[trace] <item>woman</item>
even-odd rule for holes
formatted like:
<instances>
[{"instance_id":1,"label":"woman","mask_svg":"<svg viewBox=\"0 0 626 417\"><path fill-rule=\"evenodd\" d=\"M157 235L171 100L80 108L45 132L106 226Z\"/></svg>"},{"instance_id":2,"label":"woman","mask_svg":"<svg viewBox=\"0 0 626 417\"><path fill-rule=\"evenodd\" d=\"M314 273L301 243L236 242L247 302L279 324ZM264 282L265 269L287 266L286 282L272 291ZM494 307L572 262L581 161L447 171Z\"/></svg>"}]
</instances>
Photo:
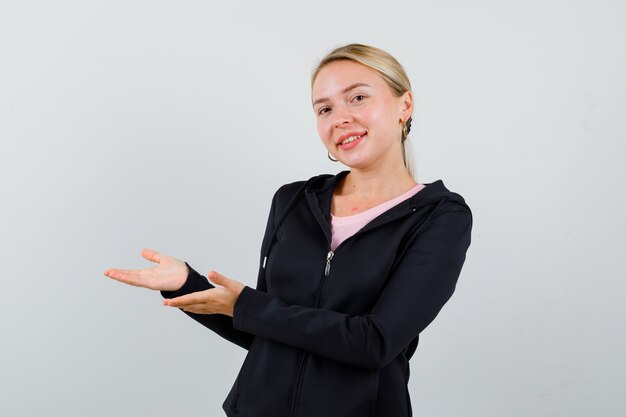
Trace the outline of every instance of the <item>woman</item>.
<instances>
[{"instance_id":1,"label":"woman","mask_svg":"<svg viewBox=\"0 0 626 417\"><path fill-rule=\"evenodd\" d=\"M410 174L409 153L404 151L413 111L413 99L409 81L401 65L386 52L365 45L351 44L332 51L320 63L312 77L312 100L320 136L330 157L351 168L336 175L324 175L282 186L274 195L261 250L260 266L256 290L213 271L204 279L185 262L145 249L141 255L159 265L145 270L106 270L105 276L133 285L162 291L167 306L177 307L221 336L249 350L239 374L223 406L228 416L245 417L360 417L364 416L395 417L412 416L408 391L409 361L416 348L420 332L432 321L453 292L470 243L472 214L462 197L447 190L442 181L419 185Z\"/></svg>"}]
</instances>

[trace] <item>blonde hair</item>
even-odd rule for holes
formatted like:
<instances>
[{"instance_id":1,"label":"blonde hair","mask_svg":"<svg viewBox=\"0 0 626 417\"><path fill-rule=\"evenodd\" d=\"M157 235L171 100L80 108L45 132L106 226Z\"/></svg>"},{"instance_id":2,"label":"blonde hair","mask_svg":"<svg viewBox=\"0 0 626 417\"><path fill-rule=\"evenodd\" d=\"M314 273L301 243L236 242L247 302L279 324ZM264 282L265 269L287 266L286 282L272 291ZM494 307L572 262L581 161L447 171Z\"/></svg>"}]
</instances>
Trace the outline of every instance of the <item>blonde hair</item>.
<instances>
[{"instance_id":1,"label":"blonde hair","mask_svg":"<svg viewBox=\"0 0 626 417\"><path fill-rule=\"evenodd\" d=\"M389 86L395 95L401 96L406 92L411 90L411 85L408 77L402 65L390 54L378 48L361 44L349 44L337 48L330 52L322 59L313 72L311 79L311 87L313 87L315 80L321 69L330 63L336 61L344 60L351 61L361 64L377 72ZM409 118L403 127L401 137L404 164L410 176L415 178L413 155L412 148L408 138L412 118Z\"/></svg>"}]
</instances>

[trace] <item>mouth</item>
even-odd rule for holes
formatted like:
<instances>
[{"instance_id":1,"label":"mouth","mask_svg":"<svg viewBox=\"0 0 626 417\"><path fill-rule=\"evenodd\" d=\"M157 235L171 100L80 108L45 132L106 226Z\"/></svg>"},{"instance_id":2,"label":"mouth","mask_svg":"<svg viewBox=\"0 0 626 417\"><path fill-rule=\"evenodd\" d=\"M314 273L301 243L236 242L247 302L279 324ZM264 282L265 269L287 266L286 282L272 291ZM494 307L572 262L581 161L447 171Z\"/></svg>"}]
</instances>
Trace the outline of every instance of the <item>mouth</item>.
<instances>
[{"instance_id":1,"label":"mouth","mask_svg":"<svg viewBox=\"0 0 626 417\"><path fill-rule=\"evenodd\" d=\"M354 146L364 138L367 134L367 132L362 132L360 133L349 133L340 137L337 142L337 146L343 149L350 148Z\"/></svg>"}]
</instances>

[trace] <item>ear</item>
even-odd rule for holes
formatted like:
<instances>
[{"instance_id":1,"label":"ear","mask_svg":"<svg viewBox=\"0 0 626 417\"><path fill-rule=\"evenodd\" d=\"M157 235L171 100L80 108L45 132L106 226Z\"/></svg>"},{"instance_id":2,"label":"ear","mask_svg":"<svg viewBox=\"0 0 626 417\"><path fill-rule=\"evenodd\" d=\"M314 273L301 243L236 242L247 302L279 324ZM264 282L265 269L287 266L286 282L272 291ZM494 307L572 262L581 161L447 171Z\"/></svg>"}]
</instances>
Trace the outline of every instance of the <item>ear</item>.
<instances>
[{"instance_id":1,"label":"ear","mask_svg":"<svg viewBox=\"0 0 626 417\"><path fill-rule=\"evenodd\" d=\"M407 91L400 97L401 111L400 116L401 120L405 121L412 117L413 111L413 96L411 91Z\"/></svg>"}]
</instances>

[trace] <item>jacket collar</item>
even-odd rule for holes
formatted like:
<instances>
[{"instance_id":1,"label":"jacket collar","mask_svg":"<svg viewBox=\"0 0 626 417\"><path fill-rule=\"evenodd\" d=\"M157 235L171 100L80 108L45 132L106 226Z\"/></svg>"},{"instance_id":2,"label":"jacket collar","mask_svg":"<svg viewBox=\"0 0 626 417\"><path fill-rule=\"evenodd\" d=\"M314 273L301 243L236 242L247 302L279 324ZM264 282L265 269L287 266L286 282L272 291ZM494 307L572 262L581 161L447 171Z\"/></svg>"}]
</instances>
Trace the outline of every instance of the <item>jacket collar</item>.
<instances>
[{"instance_id":1,"label":"jacket collar","mask_svg":"<svg viewBox=\"0 0 626 417\"><path fill-rule=\"evenodd\" d=\"M446 200L451 200L466 206L461 196L448 190L440 179L430 183L425 183L425 188L407 200L400 203L366 225L362 230L374 228L393 220L414 213L422 206L434 205L430 215ZM335 175L324 174L312 178L304 183L305 197L313 215L321 227L329 244L331 240L330 221L330 210L333 193L338 182L350 172L342 171Z\"/></svg>"},{"instance_id":2,"label":"jacket collar","mask_svg":"<svg viewBox=\"0 0 626 417\"><path fill-rule=\"evenodd\" d=\"M334 175L325 174L313 177L307 181L305 193L316 193L320 206L325 215L329 216L330 204L334 190L339 181L347 175L350 171L346 170ZM450 200L465 204L463 198L459 195L449 190L440 178L432 183L424 183L425 188L413 196L408 200L412 209L437 202L445 197ZM324 210L327 206L328 210Z\"/></svg>"}]
</instances>

